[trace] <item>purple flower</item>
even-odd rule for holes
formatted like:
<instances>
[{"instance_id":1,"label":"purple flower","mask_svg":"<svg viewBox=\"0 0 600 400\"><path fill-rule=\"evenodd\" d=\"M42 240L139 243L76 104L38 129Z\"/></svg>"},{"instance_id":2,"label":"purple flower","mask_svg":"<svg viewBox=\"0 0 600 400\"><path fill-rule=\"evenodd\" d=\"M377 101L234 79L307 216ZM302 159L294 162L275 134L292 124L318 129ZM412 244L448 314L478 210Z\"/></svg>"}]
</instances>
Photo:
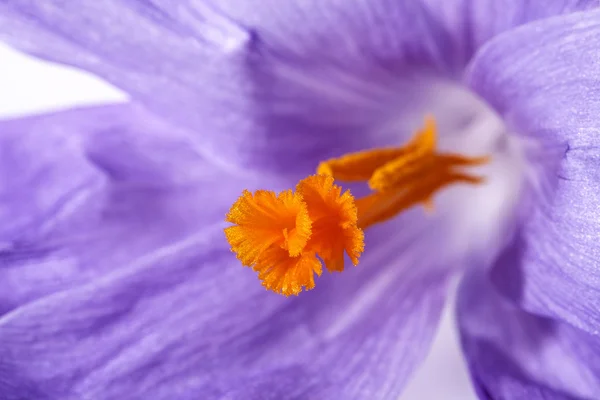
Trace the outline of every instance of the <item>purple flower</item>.
<instances>
[{"instance_id":1,"label":"purple flower","mask_svg":"<svg viewBox=\"0 0 600 400\"><path fill-rule=\"evenodd\" d=\"M600 396L600 218L600 175L597 139L600 98L600 12L596 1L434 0L178 1L0 1L0 39L36 56L90 70L129 93L133 102L1 122L0 135L0 399L394 399L426 353L452 278L464 274L458 296L458 320L462 341L474 383L482 399L591 399ZM470 156L490 155L492 161L477 171L488 179L484 186L453 186L435 196L432 216L416 207L365 232L365 251L358 267L320 277L314 290L289 299L263 290L252 271L240 267L223 235L224 215L243 189L281 190L313 172L320 161L359 150L404 144L428 112L436 116L441 149Z\"/></svg>"}]
</instances>

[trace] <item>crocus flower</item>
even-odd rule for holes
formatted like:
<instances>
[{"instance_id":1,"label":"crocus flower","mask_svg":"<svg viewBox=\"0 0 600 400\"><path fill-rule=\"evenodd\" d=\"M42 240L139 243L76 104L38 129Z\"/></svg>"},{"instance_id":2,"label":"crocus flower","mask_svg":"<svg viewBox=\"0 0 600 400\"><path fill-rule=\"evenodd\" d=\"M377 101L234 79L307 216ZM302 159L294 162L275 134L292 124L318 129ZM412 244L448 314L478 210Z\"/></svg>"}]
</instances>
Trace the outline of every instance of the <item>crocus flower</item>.
<instances>
[{"instance_id":1,"label":"crocus flower","mask_svg":"<svg viewBox=\"0 0 600 400\"><path fill-rule=\"evenodd\" d=\"M465 354L477 392L482 399L592 399L600 396L599 189L597 138L600 83L600 15L595 1L433 0L179 1L1 1L0 37L14 46L35 55L89 70L129 93L133 103L80 109L1 123L0 240L1 246L0 397L15 399L395 399L413 370L425 355L453 277L464 275L458 293L458 322ZM459 180L435 163L417 163L431 193L410 191L421 184L414 174L405 180L400 169L371 185L371 193L361 184L389 163L368 166L363 160L349 172L368 170L350 187L357 209L356 228L364 231L364 248L357 266L316 278L313 289L290 298L264 290L253 271L240 265L224 235L224 216L240 196L250 196L258 190L293 193L297 183L321 170L324 181L345 176L337 167L364 151L378 155L388 147L413 157L409 141L429 114L437 127L435 147L425 146L430 161L452 155L467 162ZM390 213L381 202L361 228L361 202L369 198L391 199ZM390 189L420 201L398 203ZM308 245L297 237L297 252Z\"/></svg>"}]
</instances>

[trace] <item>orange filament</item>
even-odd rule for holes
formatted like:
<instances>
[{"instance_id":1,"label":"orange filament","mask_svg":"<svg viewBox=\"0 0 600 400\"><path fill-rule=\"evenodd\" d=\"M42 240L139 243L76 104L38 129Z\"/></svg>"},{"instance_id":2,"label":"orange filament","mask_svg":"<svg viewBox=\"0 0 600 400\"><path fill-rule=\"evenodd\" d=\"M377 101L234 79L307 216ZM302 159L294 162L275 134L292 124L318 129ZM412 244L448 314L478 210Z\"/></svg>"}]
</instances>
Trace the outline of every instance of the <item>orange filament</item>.
<instances>
[{"instance_id":1,"label":"orange filament","mask_svg":"<svg viewBox=\"0 0 600 400\"><path fill-rule=\"evenodd\" d=\"M433 209L432 199L434 194L446 186L458 183L480 184L484 181L483 177L470 175L457 170L457 168L481 165L489 162L489 157L467 157L457 154L436 153L436 126L434 118L428 115L425 120L425 125L408 144L401 148L368 150L347 155L321 163L318 168L318 172L330 175L342 181L367 181L373 193L356 201L359 216L358 227L366 228L389 219L403 211L418 204L423 204L428 211Z\"/></svg>"},{"instance_id":2,"label":"orange filament","mask_svg":"<svg viewBox=\"0 0 600 400\"><path fill-rule=\"evenodd\" d=\"M242 264L253 268L266 288L286 296L299 294L303 287L307 290L314 288L314 274L320 275L322 271L321 262L317 256L323 260L327 269L331 271L342 271L344 267L344 251L348 254L355 266L364 248L364 236L362 230L357 227L357 210L352 196L349 191L343 193L340 187L334 184L333 177L316 175L307 177L298 183L295 194L290 189L277 195L270 191L259 190L252 194L247 191L233 204L227 216L227 221L236 225L224 229L227 239Z\"/></svg>"}]
</instances>

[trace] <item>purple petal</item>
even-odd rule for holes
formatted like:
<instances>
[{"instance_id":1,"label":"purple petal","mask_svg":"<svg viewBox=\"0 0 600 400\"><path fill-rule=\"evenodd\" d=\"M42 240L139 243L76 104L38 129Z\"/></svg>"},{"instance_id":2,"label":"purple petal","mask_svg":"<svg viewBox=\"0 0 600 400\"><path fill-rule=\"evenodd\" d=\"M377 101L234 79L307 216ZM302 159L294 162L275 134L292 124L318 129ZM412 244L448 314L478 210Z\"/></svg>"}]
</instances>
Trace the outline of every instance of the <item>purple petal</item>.
<instances>
[{"instance_id":1,"label":"purple petal","mask_svg":"<svg viewBox=\"0 0 600 400\"><path fill-rule=\"evenodd\" d=\"M61 400L91 398L185 399L235 397L246 399L276 397L359 398L396 396L426 351L437 324L450 271L424 256L428 243L414 244L420 235L431 233L408 230L404 226L428 227L405 218L423 218L417 211L367 233L367 249L359 267L320 278L316 289L291 300L264 291L252 271L242 268L230 251L219 222L243 187L256 187L255 177L235 178L206 162L185 139L187 135L134 105L119 105L78 110L1 123L2 168L1 251L0 392L9 398L40 398ZM261 184L276 189L285 183L262 177Z\"/></svg>"},{"instance_id":2,"label":"purple petal","mask_svg":"<svg viewBox=\"0 0 600 400\"><path fill-rule=\"evenodd\" d=\"M591 399L600 396L600 337L591 335L568 324L530 314L515 307L498 294L486 275L481 273L471 273L464 280L459 290L458 315L462 343L476 389L482 399L546 400L551 399Z\"/></svg>"},{"instance_id":3,"label":"purple petal","mask_svg":"<svg viewBox=\"0 0 600 400\"><path fill-rule=\"evenodd\" d=\"M245 183L251 186L251 179L235 179L209 164L181 138L184 134L141 109L128 104L76 110L0 123L0 314L41 296L93 280L105 274L118 270L146 253L221 221L228 207L237 196Z\"/></svg>"},{"instance_id":4,"label":"purple petal","mask_svg":"<svg viewBox=\"0 0 600 400\"><path fill-rule=\"evenodd\" d=\"M269 45L302 58L332 59L348 68L359 65L371 70L381 67L397 72L410 65L432 68L445 75L458 76L476 51L489 39L507 30L532 21L597 6L597 0L553 0L542 3L532 1L510 0L411 0L407 1L379 0L322 1L318 0L290 1L286 7L276 0L265 0L258 8L243 0L222 0L213 2L218 9L244 26L257 27L259 33Z\"/></svg>"},{"instance_id":5,"label":"purple petal","mask_svg":"<svg viewBox=\"0 0 600 400\"><path fill-rule=\"evenodd\" d=\"M589 332L598 333L600 324L600 251L598 205L600 201L600 160L597 149L600 144L597 129L600 123L600 115L597 111L600 107L600 64L598 60L598 47L600 43L600 11L589 11L529 25L497 39L486 48L473 63L470 76L471 86L501 113L516 132L535 138L547 148L565 149L557 170L550 173L554 190L547 198L541 200L525 221L521 240L494 273L494 280L507 295L531 312L563 319Z\"/></svg>"},{"instance_id":6,"label":"purple petal","mask_svg":"<svg viewBox=\"0 0 600 400\"><path fill-rule=\"evenodd\" d=\"M398 252L384 241L400 226L391 223L386 229L373 230L367 240L369 252L359 266L339 274L322 276L314 290L289 299L264 291L253 272L240 266L228 249L221 227L214 227L149 253L127 266L91 283L47 296L4 315L0 321L0 392L12 398L78 399L82 398L193 399L341 398L346 399L395 398L414 367L424 356L435 329L444 300L447 274L431 267L413 268L413 263L399 263Z\"/></svg>"},{"instance_id":7,"label":"purple petal","mask_svg":"<svg viewBox=\"0 0 600 400\"><path fill-rule=\"evenodd\" d=\"M399 142L399 134L393 122L403 108L410 107L423 96L424 82L415 83L402 72L411 66L447 77L456 77L476 49L488 38L521 23L587 6L590 2L555 0L539 3L508 0L496 8L497 1L454 0L450 2L377 0L329 1L262 1L259 6L243 1L179 1L176 7L165 1L96 1L84 5L65 1L48 3L25 1L0 3L0 34L7 42L30 53L90 70L123 89L156 112L192 129L206 154L232 165L296 172L315 165L322 159L345 152Z\"/></svg>"},{"instance_id":8,"label":"purple petal","mask_svg":"<svg viewBox=\"0 0 600 400\"><path fill-rule=\"evenodd\" d=\"M599 5L598 0L559 0L543 1L503 0L455 0L451 1L429 0L422 0L428 7L434 15L439 16L435 19L445 28L452 40L454 51L454 58L459 56L461 71L481 47L497 35L524 24L534 21L558 15L566 14L576 11L594 8Z\"/></svg>"}]
</instances>

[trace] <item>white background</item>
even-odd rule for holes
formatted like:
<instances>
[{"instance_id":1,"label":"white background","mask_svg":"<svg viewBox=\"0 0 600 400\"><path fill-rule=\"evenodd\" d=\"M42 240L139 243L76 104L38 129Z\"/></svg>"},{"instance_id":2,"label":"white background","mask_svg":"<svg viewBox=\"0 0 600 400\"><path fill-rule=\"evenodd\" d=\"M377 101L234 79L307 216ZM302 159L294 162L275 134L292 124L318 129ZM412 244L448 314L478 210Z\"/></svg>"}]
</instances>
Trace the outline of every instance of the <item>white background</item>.
<instances>
[{"instance_id":1,"label":"white background","mask_svg":"<svg viewBox=\"0 0 600 400\"><path fill-rule=\"evenodd\" d=\"M0 44L0 118L10 118L66 108L77 105L106 103L127 100L126 95L91 75L73 69L42 62L16 52ZM453 304L450 300L430 354L425 362L418 370L403 394L400 400L475 400L476 398L471 388L465 364L462 358L454 325Z\"/></svg>"}]
</instances>

